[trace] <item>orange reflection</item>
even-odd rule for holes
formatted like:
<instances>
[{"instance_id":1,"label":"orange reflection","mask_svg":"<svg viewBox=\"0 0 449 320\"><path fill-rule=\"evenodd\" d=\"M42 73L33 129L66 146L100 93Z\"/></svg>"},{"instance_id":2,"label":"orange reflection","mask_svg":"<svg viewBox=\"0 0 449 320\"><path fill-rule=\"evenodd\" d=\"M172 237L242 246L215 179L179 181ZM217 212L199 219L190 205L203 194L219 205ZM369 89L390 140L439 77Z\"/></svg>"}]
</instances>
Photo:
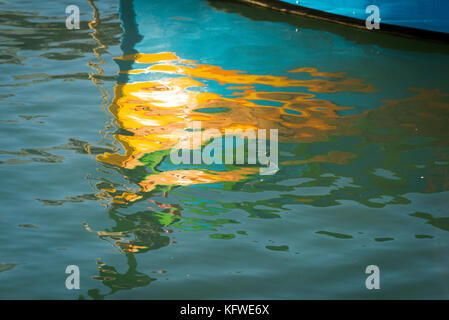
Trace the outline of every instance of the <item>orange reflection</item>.
<instances>
[{"instance_id":1,"label":"orange reflection","mask_svg":"<svg viewBox=\"0 0 449 320\"><path fill-rule=\"evenodd\" d=\"M374 92L375 88L359 79L344 78L344 73L332 73L320 72L313 68L299 68L288 72L303 72L320 79L297 80L282 76L266 75L253 75L234 70L225 70L217 66L201 64L181 59L172 53L164 52L153 54L134 54L117 58L151 65L145 68L125 71L130 74L138 74L160 72L164 73L169 77L159 80L133 83L117 84L115 88L115 97L109 109L120 127L131 134L116 134L115 138L124 148L126 154L106 153L97 157L99 161L129 169L145 165L141 160L143 156L157 152L167 152L192 133L185 130L194 121L202 121L202 129L217 129L221 136L228 129L279 129L279 141L309 142L326 138L331 133L354 133L353 121L337 122L340 117L336 112L350 107L341 107L327 100L317 99L311 92L320 92L324 93L345 91ZM223 181L237 181L257 172L256 168L241 168L237 170L222 172L206 172L199 170L178 170L151 174L139 183L143 192L151 191L158 185L185 185ZM229 94L224 95L207 91L207 86L200 80L213 80L226 87ZM127 195L116 197L115 201L132 201L140 196ZM221 113L202 112L198 109L219 110L214 108L220 108ZM255 85L267 85L266 91L258 90ZM207 141L203 140L192 147L197 149ZM329 80L323 78L335 78L339 80ZM295 92L287 88L298 88ZM310 92L301 92L305 88Z\"/></svg>"}]
</instances>

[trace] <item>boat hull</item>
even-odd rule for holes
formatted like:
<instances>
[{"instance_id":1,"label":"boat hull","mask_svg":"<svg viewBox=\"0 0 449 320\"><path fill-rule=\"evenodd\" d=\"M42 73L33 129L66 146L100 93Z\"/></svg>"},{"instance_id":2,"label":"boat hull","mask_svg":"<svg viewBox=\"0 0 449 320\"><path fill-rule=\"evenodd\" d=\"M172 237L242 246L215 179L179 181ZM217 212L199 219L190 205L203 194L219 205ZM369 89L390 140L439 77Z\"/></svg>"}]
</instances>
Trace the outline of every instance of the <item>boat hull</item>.
<instances>
[{"instance_id":1,"label":"boat hull","mask_svg":"<svg viewBox=\"0 0 449 320\"><path fill-rule=\"evenodd\" d=\"M302 0L298 1L294 0L282 0L282 2L317 10L328 13L362 20L366 20L370 13L366 13L366 8L371 5L375 5L379 8L379 12L382 23L391 25L437 32L449 33L449 19L447 18L449 13L449 1L445 0L420 0L416 1L402 0L385 0L381 1L365 0Z\"/></svg>"}]
</instances>

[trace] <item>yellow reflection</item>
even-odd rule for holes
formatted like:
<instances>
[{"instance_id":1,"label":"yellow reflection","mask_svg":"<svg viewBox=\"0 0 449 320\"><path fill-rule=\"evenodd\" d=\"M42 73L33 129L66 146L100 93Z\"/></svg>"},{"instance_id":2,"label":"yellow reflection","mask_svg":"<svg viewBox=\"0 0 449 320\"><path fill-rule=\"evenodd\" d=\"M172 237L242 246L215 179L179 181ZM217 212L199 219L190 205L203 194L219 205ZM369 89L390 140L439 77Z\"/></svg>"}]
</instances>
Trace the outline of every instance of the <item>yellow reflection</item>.
<instances>
[{"instance_id":1,"label":"yellow reflection","mask_svg":"<svg viewBox=\"0 0 449 320\"><path fill-rule=\"evenodd\" d=\"M139 74L161 72L167 76L160 80L121 84L115 86L115 96L109 109L120 127L130 134L118 134L114 137L123 146L125 154L107 153L96 156L99 161L129 169L144 165L141 160L143 156L159 151L168 151L175 147L181 140L192 134L185 130L194 121L202 121L202 129L217 129L221 135L228 129L279 129L279 141L309 142L322 139L331 133L351 133L353 122L337 123L339 116L336 111L351 108L339 106L329 101L316 98L312 92L320 92L324 93L346 91L373 92L375 88L359 79L345 78L343 73L334 73L320 72L313 68L300 68L288 71L292 73L303 72L319 79L297 80L282 76L266 75L253 75L237 70L226 70L218 66L199 64L192 61L182 60L173 53L164 52L153 54L136 54L123 56L116 59L132 61L136 64L151 64L143 68L134 69L125 72L131 74ZM151 174L139 183L143 192L152 191L156 186L185 185L226 181L236 181L246 179L248 175L255 174L258 169L241 167L237 170L222 172L195 170L177 170ZM204 80L217 81L228 93L224 95L208 91ZM141 196L127 194L115 197L114 201L133 201ZM205 109L220 108L221 113L200 112ZM350 156L330 154L331 158L345 158ZM255 85L267 85L265 91L258 90ZM207 141L202 140L192 147L197 148Z\"/></svg>"}]
</instances>

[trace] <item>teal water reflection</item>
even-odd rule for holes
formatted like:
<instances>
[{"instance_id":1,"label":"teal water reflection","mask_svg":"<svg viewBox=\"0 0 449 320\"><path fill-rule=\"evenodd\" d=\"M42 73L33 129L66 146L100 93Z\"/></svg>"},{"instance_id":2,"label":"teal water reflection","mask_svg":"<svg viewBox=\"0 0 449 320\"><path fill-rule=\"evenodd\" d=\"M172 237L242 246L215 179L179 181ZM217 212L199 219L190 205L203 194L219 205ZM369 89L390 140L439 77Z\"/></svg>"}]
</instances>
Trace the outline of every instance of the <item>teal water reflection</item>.
<instances>
[{"instance_id":1,"label":"teal water reflection","mask_svg":"<svg viewBox=\"0 0 449 320\"><path fill-rule=\"evenodd\" d=\"M81 30L65 30L65 6L50 3L0 4L2 47L0 84L2 109L0 152L3 188L1 212L0 298L128 299L231 298L447 298L449 288L447 264L449 161L448 137L449 93L446 71L449 60L447 46L356 31L229 2L186 0L172 2L135 0L131 1L76 1L82 14ZM279 171L273 176L259 176L257 168L240 165L174 165L167 156L177 139L174 132L199 119L206 128L262 128L279 130ZM381 268L381 290L374 292L365 289L365 266L375 264ZM77 264L81 271L81 290L65 290L65 266Z\"/></svg>"}]
</instances>

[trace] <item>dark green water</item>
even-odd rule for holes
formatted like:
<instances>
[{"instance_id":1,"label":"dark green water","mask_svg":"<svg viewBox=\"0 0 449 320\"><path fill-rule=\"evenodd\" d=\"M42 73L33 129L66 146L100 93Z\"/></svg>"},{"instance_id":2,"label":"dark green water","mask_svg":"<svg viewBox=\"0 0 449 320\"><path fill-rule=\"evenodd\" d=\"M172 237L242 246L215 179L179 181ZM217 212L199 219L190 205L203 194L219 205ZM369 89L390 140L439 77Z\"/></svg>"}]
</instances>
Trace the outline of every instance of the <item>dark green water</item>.
<instances>
[{"instance_id":1,"label":"dark green water","mask_svg":"<svg viewBox=\"0 0 449 320\"><path fill-rule=\"evenodd\" d=\"M0 89L1 116L0 165L2 187L0 217L0 298L75 299L170 299L431 298L448 298L449 292L449 129L448 46L387 36L298 18L257 8L219 1L186 0L166 1L72 1L81 11L81 29L66 30L66 5L56 1L0 1ZM174 165L167 156L168 142L160 137L180 128L188 128L187 121L199 116L211 127L250 126L279 130L279 170L275 175L239 174L244 166L197 165ZM372 264L380 267L381 290L365 289L365 267ZM67 265L79 266L81 289L68 291L65 286ZM114 58L138 53L143 55L119 60ZM182 180L171 175L184 169ZM150 139L152 133L162 140L159 144Z\"/></svg>"}]
</instances>

